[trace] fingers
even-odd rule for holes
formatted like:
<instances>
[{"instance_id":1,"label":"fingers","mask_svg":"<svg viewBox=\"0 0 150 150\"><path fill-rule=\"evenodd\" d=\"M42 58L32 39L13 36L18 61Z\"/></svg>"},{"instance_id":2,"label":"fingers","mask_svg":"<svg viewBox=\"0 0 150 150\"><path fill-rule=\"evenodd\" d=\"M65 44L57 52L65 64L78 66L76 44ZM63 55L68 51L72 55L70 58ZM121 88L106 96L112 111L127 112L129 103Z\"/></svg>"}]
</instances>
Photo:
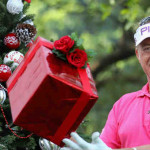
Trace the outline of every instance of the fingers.
<instances>
[{"instance_id":1,"label":"fingers","mask_svg":"<svg viewBox=\"0 0 150 150\"><path fill-rule=\"evenodd\" d=\"M95 139L100 136L100 133L98 132L94 132L92 135L92 139Z\"/></svg>"},{"instance_id":2,"label":"fingers","mask_svg":"<svg viewBox=\"0 0 150 150\"><path fill-rule=\"evenodd\" d=\"M66 138L62 140L64 141L63 142L69 147L71 148L69 150L73 149L76 150L81 150L81 149L77 144L70 140ZM67 148L66 150L68 150Z\"/></svg>"},{"instance_id":3,"label":"fingers","mask_svg":"<svg viewBox=\"0 0 150 150\"><path fill-rule=\"evenodd\" d=\"M59 150L71 150L71 149L67 147L64 147Z\"/></svg>"},{"instance_id":4,"label":"fingers","mask_svg":"<svg viewBox=\"0 0 150 150\"><path fill-rule=\"evenodd\" d=\"M100 133L98 132L94 132L92 135L92 143L102 143L104 142L100 139L99 135L100 137Z\"/></svg>"},{"instance_id":5,"label":"fingers","mask_svg":"<svg viewBox=\"0 0 150 150\"><path fill-rule=\"evenodd\" d=\"M80 137L76 132L72 132L71 134L72 138L76 141L78 145L82 147L86 147L88 144L85 140Z\"/></svg>"}]
</instances>

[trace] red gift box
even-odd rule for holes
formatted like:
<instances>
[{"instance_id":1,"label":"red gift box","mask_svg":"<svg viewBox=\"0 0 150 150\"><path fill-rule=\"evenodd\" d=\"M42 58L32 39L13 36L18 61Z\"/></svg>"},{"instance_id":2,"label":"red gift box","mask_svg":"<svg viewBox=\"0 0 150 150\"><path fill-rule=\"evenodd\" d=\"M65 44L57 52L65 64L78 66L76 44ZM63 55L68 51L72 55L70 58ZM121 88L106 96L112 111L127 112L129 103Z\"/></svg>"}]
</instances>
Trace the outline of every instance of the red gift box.
<instances>
[{"instance_id":1,"label":"red gift box","mask_svg":"<svg viewBox=\"0 0 150 150\"><path fill-rule=\"evenodd\" d=\"M70 137L70 132L75 131L84 118L95 103L98 98L97 93L93 79L91 75L89 64L86 69L76 68L70 64L67 63L56 57L52 52L53 47L53 43L42 38L38 37L37 39L26 54L24 59L11 76L7 82L7 86L12 115L13 121L16 125L23 127L23 128L51 141L60 146L63 146L62 139L66 137Z\"/></svg>"}]
</instances>

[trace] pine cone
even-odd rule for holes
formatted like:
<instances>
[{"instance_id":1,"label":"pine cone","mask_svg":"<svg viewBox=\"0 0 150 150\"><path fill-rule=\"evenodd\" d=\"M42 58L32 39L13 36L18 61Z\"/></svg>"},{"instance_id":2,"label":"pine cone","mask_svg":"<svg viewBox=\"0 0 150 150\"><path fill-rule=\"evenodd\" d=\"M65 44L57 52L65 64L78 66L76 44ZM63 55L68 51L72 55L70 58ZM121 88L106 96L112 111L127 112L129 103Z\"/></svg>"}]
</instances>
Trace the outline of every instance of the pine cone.
<instances>
[{"instance_id":1,"label":"pine cone","mask_svg":"<svg viewBox=\"0 0 150 150\"><path fill-rule=\"evenodd\" d=\"M33 25L27 24L18 24L15 31L17 36L21 42L25 43L26 45L31 42L31 41L35 36L37 32L36 29Z\"/></svg>"}]
</instances>

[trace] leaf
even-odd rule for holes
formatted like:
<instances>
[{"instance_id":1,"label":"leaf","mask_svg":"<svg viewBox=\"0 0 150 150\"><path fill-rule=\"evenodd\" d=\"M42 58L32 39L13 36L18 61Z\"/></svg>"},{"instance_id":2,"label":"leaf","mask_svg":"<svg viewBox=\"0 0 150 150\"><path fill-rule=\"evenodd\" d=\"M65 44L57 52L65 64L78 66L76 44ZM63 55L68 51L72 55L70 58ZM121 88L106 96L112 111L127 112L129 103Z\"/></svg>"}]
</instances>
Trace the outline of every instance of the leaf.
<instances>
[{"instance_id":1,"label":"leaf","mask_svg":"<svg viewBox=\"0 0 150 150\"><path fill-rule=\"evenodd\" d=\"M61 52L61 51L54 49L52 52L59 58L65 61L67 60L66 55Z\"/></svg>"},{"instance_id":2,"label":"leaf","mask_svg":"<svg viewBox=\"0 0 150 150\"><path fill-rule=\"evenodd\" d=\"M76 42L76 46L79 47L82 45L83 41L84 40L79 38Z\"/></svg>"},{"instance_id":3,"label":"leaf","mask_svg":"<svg viewBox=\"0 0 150 150\"><path fill-rule=\"evenodd\" d=\"M23 10L23 14L25 14L29 8L30 7L30 3L28 3L24 5Z\"/></svg>"},{"instance_id":4,"label":"leaf","mask_svg":"<svg viewBox=\"0 0 150 150\"><path fill-rule=\"evenodd\" d=\"M88 49L85 51L87 54L89 63L91 61L93 57L95 57L97 53L93 50L92 49Z\"/></svg>"},{"instance_id":5,"label":"leaf","mask_svg":"<svg viewBox=\"0 0 150 150\"><path fill-rule=\"evenodd\" d=\"M78 40L78 36L76 32L73 32L70 37L71 37L72 40L77 41Z\"/></svg>"},{"instance_id":6,"label":"leaf","mask_svg":"<svg viewBox=\"0 0 150 150\"><path fill-rule=\"evenodd\" d=\"M85 48L84 49L83 45L81 45L78 47L80 50L84 50Z\"/></svg>"},{"instance_id":7,"label":"leaf","mask_svg":"<svg viewBox=\"0 0 150 150\"><path fill-rule=\"evenodd\" d=\"M82 68L82 69L86 69L87 65L87 63L85 63L85 64Z\"/></svg>"},{"instance_id":8,"label":"leaf","mask_svg":"<svg viewBox=\"0 0 150 150\"><path fill-rule=\"evenodd\" d=\"M70 49L69 53L75 52L73 51L77 48L75 47L74 47Z\"/></svg>"},{"instance_id":9,"label":"leaf","mask_svg":"<svg viewBox=\"0 0 150 150\"><path fill-rule=\"evenodd\" d=\"M54 39L52 38L49 40L52 42L54 42Z\"/></svg>"},{"instance_id":10,"label":"leaf","mask_svg":"<svg viewBox=\"0 0 150 150\"><path fill-rule=\"evenodd\" d=\"M102 20L104 20L109 16L110 16L112 10L112 6L108 5L104 3L101 3L100 5L100 9L102 12Z\"/></svg>"}]
</instances>

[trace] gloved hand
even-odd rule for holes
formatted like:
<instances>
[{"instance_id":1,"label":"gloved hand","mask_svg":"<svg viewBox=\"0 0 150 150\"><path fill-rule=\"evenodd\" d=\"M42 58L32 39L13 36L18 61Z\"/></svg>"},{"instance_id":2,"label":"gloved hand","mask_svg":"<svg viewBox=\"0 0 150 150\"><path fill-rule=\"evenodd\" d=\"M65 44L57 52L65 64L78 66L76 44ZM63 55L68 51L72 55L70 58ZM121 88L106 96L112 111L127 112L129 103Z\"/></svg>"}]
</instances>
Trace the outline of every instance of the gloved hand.
<instances>
[{"instance_id":1,"label":"gloved hand","mask_svg":"<svg viewBox=\"0 0 150 150\"><path fill-rule=\"evenodd\" d=\"M87 142L78 135L77 133L73 132L72 131L71 136L76 142L76 143L71 140L66 138L64 139L63 140L63 141L66 145L68 147L64 147L59 150L113 150L110 148L99 138L100 134L99 132L94 132L92 135L92 142L90 143Z\"/></svg>"}]
</instances>

